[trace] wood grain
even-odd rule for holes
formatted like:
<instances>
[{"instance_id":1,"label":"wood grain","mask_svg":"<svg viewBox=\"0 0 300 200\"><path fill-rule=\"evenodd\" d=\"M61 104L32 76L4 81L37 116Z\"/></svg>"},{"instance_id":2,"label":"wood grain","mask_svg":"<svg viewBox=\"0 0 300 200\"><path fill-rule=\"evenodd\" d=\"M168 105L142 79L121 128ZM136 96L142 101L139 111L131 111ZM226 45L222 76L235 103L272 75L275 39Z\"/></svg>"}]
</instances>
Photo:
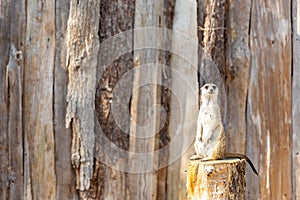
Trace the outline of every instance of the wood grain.
<instances>
[{"instance_id":1,"label":"wood grain","mask_svg":"<svg viewBox=\"0 0 300 200\"><path fill-rule=\"evenodd\" d=\"M237 159L229 159L227 160L221 160L201 162L200 160L193 161L189 161L187 176L187 192L189 200L200 200L204 199L208 200L229 199L244 199L245 195L245 188L246 184L245 179L245 173L246 161Z\"/></svg>"},{"instance_id":2,"label":"wood grain","mask_svg":"<svg viewBox=\"0 0 300 200\"><path fill-rule=\"evenodd\" d=\"M129 99L132 89L132 76L128 74L133 67L133 41L131 41L134 32L129 32L134 25L135 1L118 1L102 0L100 8L100 17L99 32L102 51L104 51L113 61L105 65L100 62L98 66L97 75L98 74L95 104L97 120L103 132L103 136L108 138L110 142L106 142L100 137L96 137L96 147L99 159L95 161L94 173L90 191L92 191L90 197L94 197L100 199L121 199L126 198L130 186L127 182L127 172L126 174L127 159L126 155L120 154L114 151L114 145L119 149L128 151L129 147L129 126L130 121L129 110ZM125 36L127 32L130 37L120 37L121 39L107 47L102 44L110 40L111 37ZM124 49L127 48L131 50L117 57L114 57L116 49ZM120 168L116 169L111 166L100 162L103 161L112 161L113 164L119 163ZM127 74L128 80L121 82ZM119 92L115 93L117 87Z\"/></svg>"},{"instance_id":3,"label":"wood grain","mask_svg":"<svg viewBox=\"0 0 300 200\"><path fill-rule=\"evenodd\" d=\"M228 19L226 29L227 37L226 60L226 79L225 83L226 93L226 118L224 126L225 127L226 137L229 142L227 144L227 152L243 153L244 154L246 150L246 117L245 112L247 96L250 71L250 57L249 32L249 26L251 7L251 1L242 2L237 0L230 0L228 4L229 5L228 12Z\"/></svg>"},{"instance_id":4,"label":"wood grain","mask_svg":"<svg viewBox=\"0 0 300 200\"><path fill-rule=\"evenodd\" d=\"M184 172L187 167L189 157L193 154L194 151L191 145L196 132L196 121L198 113L198 85L197 76L198 62L197 9L197 4L195 0L184 1L186 0L180 0L175 2L174 18L173 23L173 28L174 32L172 38L171 44L173 52L170 62L172 77L171 87L170 116L169 132L170 136L169 153L169 159L167 187L168 199L182 199L186 198L185 187L186 174ZM182 33L185 37L181 36Z\"/></svg>"},{"instance_id":5,"label":"wood grain","mask_svg":"<svg viewBox=\"0 0 300 200\"><path fill-rule=\"evenodd\" d=\"M24 151L23 142L23 137L22 130L23 132L22 119L22 79L23 71L20 65L23 59L22 51L17 51L16 47L11 43L10 51L9 62L7 66L7 91L9 108L8 115L8 139L9 143L8 148L8 159L9 163L8 172L9 187L10 191L9 196L12 199L21 199L23 196L24 183L23 174L24 167L23 166L23 149Z\"/></svg>"},{"instance_id":6,"label":"wood grain","mask_svg":"<svg viewBox=\"0 0 300 200\"><path fill-rule=\"evenodd\" d=\"M55 35L56 40L55 51L54 83L54 89L53 93L54 97L53 101L54 105L54 116L53 120L54 124L55 148L55 154L56 160L55 164L57 195L57 199L74 199L79 198L75 188L75 174L72 168L71 163L71 143L72 139L71 130L65 127L65 119L67 104L66 100L67 92L68 74L67 76L66 60L67 48L66 44L67 38L67 22L69 15L70 4L68 0L62 0L56 2L56 6L55 8L56 12L55 21L56 30Z\"/></svg>"},{"instance_id":7,"label":"wood grain","mask_svg":"<svg viewBox=\"0 0 300 200\"><path fill-rule=\"evenodd\" d=\"M25 47L27 50L24 56L25 60L23 94L23 119L26 119L23 124L24 136L28 142L28 144L25 143L25 153L28 147L28 154L29 174L26 174L26 178L25 189L31 191L27 197L28 199L32 195L32 199L54 199L56 196L56 186L54 149L53 114L53 76L55 53L55 12L54 1L41 2L39 5L33 0L27 1L27 18L32 20L26 20L26 40ZM29 176L32 179L28 180Z\"/></svg>"},{"instance_id":8,"label":"wood grain","mask_svg":"<svg viewBox=\"0 0 300 200\"><path fill-rule=\"evenodd\" d=\"M128 178L130 186L129 189L129 199L157 199L157 174L156 170L158 166L158 158L154 151L158 143L157 135L160 119L160 110L155 106L160 104L160 99L161 91L159 83L162 76L162 69L156 65L160 63L159 59L160 53L157 49L150 49L144 48L154 44L159 45L162 41L161 35L153 36L153 32L142 31L146 29L142 29L134 33L134 62L133 85L131 107L130 141L129 151L136 153L144 153L143 156L139 157L141 159L134 158L129 154L129 166L130 170L145 169L138 174L130 174ZM154 2L150 2L146 0L135 0L135 19L134 28L156 27L160 27L160 17L162 14L164 6L162 1ZM147 8L145 12L139 13L142 8ZM149 63L155 63L150 66Z\"/></svg>"},{"instance_id":9,"label":"wood grain","mask_svg":"<svg viewBox=\"0 0 300 200\"><path fill-rule=\"evenodd\" d=\"M300 100L299 102L300 96L300 59L299 55L300 49L300 1L293 1L292 7L293 41L293 56L292 87L292 145L292 161L293 165L292 169L293 189L293 194L292 199L295 200L300 198L300 178L299 180L300 174L300 139L299 141L300 135Z\"/></svg>"},{"instance_id":10,"label":"wood grain","mask_svg":"<svg viewBox=\"0 0 300 200\"><path fill-rule=\"evenodd\" d=\"M270 1L263 2L255 0L252 5L250 32L251 66L249 88L247 101L247 154L252 160L255 166L259 166L259 182L255 181L256 177L248 177L247 181L251 192L247 195L248 199L292 199L291 163L291 139L290 135L291 123L291 65L292 61L291 52L291 24L289 23L291 14L290 11L290 2L281 0L276 2Z\"/></svg>"}]
</instances>

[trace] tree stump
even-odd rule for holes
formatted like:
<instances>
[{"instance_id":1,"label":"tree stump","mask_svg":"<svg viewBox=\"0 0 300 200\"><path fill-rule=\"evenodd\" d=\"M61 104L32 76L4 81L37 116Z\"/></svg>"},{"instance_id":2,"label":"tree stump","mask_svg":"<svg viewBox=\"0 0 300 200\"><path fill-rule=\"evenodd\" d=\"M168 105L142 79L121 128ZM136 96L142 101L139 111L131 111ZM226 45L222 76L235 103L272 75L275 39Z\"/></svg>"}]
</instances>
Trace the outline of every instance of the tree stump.
<instances>
[{"instance_id":1,"label":"tree stump","mask_svg":"<svg viewBox=\"0 0 300 200\"><path fill-rule=\"evenodd\" d=\"M245 195L245 188L246 184L245 179L245 168L246 164L245 160L241 160L237 158L209 161L191 160L189 161L187 179L187 192L189 200L211 200L226 199L224 200L232 199L239 200L244 199Z\"/></svg>"}]
</instances>

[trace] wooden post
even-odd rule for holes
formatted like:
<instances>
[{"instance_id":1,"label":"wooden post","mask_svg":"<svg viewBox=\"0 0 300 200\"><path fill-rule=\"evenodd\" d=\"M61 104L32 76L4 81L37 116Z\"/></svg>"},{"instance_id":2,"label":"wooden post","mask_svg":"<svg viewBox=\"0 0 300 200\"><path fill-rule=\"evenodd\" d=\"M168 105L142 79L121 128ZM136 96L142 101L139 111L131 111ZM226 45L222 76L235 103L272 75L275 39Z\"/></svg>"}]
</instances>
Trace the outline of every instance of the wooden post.
<instances>
[{"instance_id":1,"label":"wooden post","mask_svg":"<svg viewBox=\"0 0 300 200\"><path fill-rule=\"evenodd\" d=\"M246 164L245 160L233 158L233 159L220 160L210 161L201 162L200 160L189 160L187 179L187 188L188 200L211 200L226 199L224 200L233 199L244 199L245 195L245 188L246 184L245 179L245 168Z\"/></svg>"}]
</instances>

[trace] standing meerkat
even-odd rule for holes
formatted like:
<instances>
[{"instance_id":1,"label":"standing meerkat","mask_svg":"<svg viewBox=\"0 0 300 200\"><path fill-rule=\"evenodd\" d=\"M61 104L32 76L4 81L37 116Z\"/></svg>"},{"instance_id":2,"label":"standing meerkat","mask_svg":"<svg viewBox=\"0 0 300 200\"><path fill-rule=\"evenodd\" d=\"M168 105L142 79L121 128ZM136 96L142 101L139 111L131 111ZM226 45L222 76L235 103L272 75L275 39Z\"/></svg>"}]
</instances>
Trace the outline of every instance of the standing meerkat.
<instances>
[{"instance_id":1,"label":"standing meerkat","mask_svg":"<svg viewBox=\"0 0 300 200\"><path fill-rule=\"evenodd\" d=\"M194 147L195 147L196 155L192 156L191 159L200 159L200 157L202 161L214 160L226 158L236 158L245 159L250 165L255 174L259 175L258 174L254 166L248 157L242 154L232 153L226 153L226 147L225 134L218 103L218 87L214 84L210 83L204 85L201 89L201 101L202 101L198 116L197 125L197 130L195 142Z\"/></svg>"},{"instance_id":2,"label":"standing meerkat","mask_svg":"<svg viewBox=\"0 0 300 200\"><path fill-rule=\"evenodd\" d=\"M224 158L225 154L225 136L223 124L222 125L220 111L217 100L218 100L218 89L215 84L209 83L211 84L205 84L201 89L201 97L202 103L199 111L197 123L197 127L196 140L194 146L195 147L196 155L192 157L192 159L203 158L208 160L212 160Z\"/></svg>"}]
</instances>

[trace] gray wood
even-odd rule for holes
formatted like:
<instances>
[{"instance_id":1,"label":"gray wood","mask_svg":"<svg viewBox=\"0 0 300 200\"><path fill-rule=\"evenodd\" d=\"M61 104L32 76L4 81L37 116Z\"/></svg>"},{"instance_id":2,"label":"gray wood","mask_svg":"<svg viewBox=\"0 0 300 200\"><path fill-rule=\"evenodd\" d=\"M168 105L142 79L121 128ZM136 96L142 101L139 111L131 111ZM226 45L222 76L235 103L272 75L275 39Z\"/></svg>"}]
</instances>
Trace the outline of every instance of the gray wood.
<instances>
[{"instance_id":1,"label":"gray wood","mask_svg":"<svg viewBox=\"0 0 300 200\"><path fill-rule=\"evenodd\" d=\"M7 37L9 35L10 29L9 17L10 13L10 5L9 1L1 0L0 7L0 48L0 128L1 132L0 137L0 142L1 146L0 151L0 199L7 199L9 196L9 190L8 185L9 187L8 172L9 165L8 154L8 117L7 92L6 77L6 65L8 64L9 56L9 49L10 43Z\"/></svg>"},{"instance_id":2,"label":"gray wood","mask_svg":"<svg viewBox=\"0 0 300 200\"><path fill-rule=\"evenodd\" d=\"M228 4L229 5L228 12L228 19L226 29L227 37L226 60L226 94L226 98L227 110L225 123L226 137L229 142L227 144L227 152L243 153L244 154L246 150L246 117L245 113L249 78L250 74L250 61L249 30L249 26L251 7L251 1L246 1L244 2L236 0L230 0Z\"/></svg>"},{"instance_id":3,"label":"gray wood","mask_svg":"<svg viewBox=\"0 0 300 200\"><path fill-rule=\"evenodd\" d=\"M54 97L53 102L54 100L54 116L53 120L54 124L55 142L55 158L56 156L55 164L56 180L57 196L56 194L57 199L78 199L78 195L75 186L75 174L72 168L71 163L71 140L72 142L71 134L71 130L65 127L65 119L67 103L66 100L68 75L67 77L66 58L67 48L66 44L67 38L67 22L69 15L69 10L70 8L69 1L65 0L57 1L55 9L56 11L55 21L56 31L55 36L56 40L55 55L54 80L54 89L53 93Z\"/></svg>"},{"instance_id":4,"label":"gray wood","mask_svg":"<svg viewBox=\"0 0 300 200\"><path fill-rule=\"evenodd\" d=\"M25 60L23 94L23 119L26 119L23 124L24 136L28 142L27 147L25 143L25 154L28 150L28 156L26 159L29 165L29 171L26 172L26 177L25 190L30 191L33 199L54 199L56 196L56 186L54 149L53 114L53 76L55 53L55 12L54 1L42 2L39 4L32 0L27 1L27 18L31 20L26 20L26 42L25 44L26 52L24 56ZM30 199L30 194L26 197Z\"/></svg>"},{"instance_id":5,"label":"gray wood","mask_svg":"<svg viewBox=\"0 0 300 200\"><path fill-rule=\"evenodd\" d=\"M9 163L8 171L9 187L10 191L9 196L12 199L23 199L23 168L23 148L22 119L22 69L19 63L23 60L22 51L18 51L13 44L11 44L10 51L9 62L7 66L7 90L9 110L8 113L8 139L9 143L8 147Z\"/></svg>"},{"instance_id":6,"label":"gray wood","mask_svg":"<svg viewBox=\"0 0 300 200\"><path fill-rule=\"evenodd\" d=\"M97 57L99 46L98 30L100 7L99 2L95 1L70 1L70 14L68 23L67 42L67 65L69 82L68 83L67 101L68 103L66 115L66 127L72 127L72 137L71 158L72 164L76 171L76 187L81 193L81 198L86 198L88 189L90 188L90 181L92 177L94 158L94 140L95 136L94 130L95 126L94 122L95 116L95 99L96 83L97 61Z\"/></svg>"},{"instance_id":7,"label":"gray wood","mask_svg":"<svg viewBox=\"0 0 300 200\"><path fill-rule=\"evenodd\" d=\"M198 56L197 17L197 4L195 0L180 0L175 2L174 18L173 23L173 29L175 32L172 36L171 46L172 46L173 53L171 57L170 64L172 71L171 93L170 112L170 119L169 130L170 138L169 163L173 165L168 165L168 174L167 187L168 199L181 199L185 198L186 192L185 193L186 188L185 184L186 176L184 172L187 167L189 157L193 154L193 148L188 149L187 146L191 145L196 132L196 124L198 112L198 80L197 82Z\"/></svg>"}]
</instances>

